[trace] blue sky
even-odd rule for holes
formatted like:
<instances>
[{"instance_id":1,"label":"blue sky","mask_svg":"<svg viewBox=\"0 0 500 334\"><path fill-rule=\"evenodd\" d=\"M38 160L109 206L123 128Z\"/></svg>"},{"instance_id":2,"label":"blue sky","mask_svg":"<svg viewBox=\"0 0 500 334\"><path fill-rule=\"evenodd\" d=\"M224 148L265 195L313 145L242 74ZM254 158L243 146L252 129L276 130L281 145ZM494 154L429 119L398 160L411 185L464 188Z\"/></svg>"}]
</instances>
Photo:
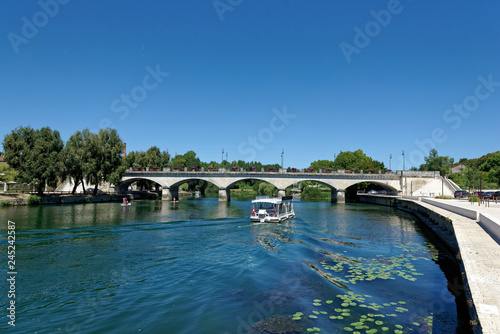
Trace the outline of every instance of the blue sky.
<instances>
[{"instance_id":1,"label":"blue sky","mask_svg":"<svg viewBox=\"0 0 500 334\"><path fill-rule=\"evenodd\" d=\"M500 63L500 2L491 0L475 3L457 0L431 1L252 1L245 0L173 1L75 1L61 0L21 1L8 0L0 2L0 138L19 126L48 127L59 130L65 142L76 130L115 127L129 150L145 150L154 145L173 154L194 150L202 161L220 160L222 148L231 160L256 160L265 163L280 163L281 150L285 150L285 166L302 168L319 159L332 159L341 151L361 149L368 155L388 165L392 153L391 169L403 169L402 151L405 151L406 168L418 166L431 148L456 159L477 157L499 149Z\"/></svg>"}]
</instances>

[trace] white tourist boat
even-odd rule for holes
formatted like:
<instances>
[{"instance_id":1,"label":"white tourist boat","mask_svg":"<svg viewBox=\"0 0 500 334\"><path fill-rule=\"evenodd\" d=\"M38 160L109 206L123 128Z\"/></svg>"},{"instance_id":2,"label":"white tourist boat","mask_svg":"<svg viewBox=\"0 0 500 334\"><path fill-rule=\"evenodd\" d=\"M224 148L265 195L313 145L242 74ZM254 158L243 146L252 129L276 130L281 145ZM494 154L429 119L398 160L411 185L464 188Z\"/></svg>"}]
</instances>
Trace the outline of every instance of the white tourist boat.
<instances>
[{"instance_id":1,"label":"white tourist boat","mask_svg":"<svg viewBox=\"0 0 500 334\"><path fill-rule=\"evenodd\" d=\"M287 196L279 198L270 198L267 196L260 196L252 201L252 212L250 218L252 222L269 223L277 223L292 217L294 216L293 203L293 196Z\"/></svg>"}]
</instances>

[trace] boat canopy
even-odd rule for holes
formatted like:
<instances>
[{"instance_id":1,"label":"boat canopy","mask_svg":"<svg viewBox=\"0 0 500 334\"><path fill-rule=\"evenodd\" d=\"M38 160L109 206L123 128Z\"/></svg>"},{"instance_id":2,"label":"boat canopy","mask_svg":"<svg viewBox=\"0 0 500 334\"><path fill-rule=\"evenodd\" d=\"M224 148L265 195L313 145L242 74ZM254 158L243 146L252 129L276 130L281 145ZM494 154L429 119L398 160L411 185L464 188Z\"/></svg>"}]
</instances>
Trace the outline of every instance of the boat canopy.
<instances>
[{"instance_id":1,"label":"boat canopy","mask_svg":"<svg viewBox=\"0 0 500 334\"><path fill-rule=\"evenodd\" d=\"M291 201L293 198L293 196L286 196L279 198L270 198L267 196L260 196L251 202L254 203L263 203L280 204L287 201Z\"/></svg>"}]
</instances>

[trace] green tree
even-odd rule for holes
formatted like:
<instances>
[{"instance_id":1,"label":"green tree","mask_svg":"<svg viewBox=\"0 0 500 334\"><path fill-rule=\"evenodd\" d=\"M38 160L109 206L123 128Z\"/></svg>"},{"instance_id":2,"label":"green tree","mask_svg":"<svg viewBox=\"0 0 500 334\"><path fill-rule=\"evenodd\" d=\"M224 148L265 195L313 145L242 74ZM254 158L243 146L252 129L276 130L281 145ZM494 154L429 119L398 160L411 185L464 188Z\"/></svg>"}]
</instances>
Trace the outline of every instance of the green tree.
<instances>
[{"instance_id":1,"label":"green tree","mask_svg":"<svg viewBox=\"0 0 500 334\"><path fill-rule=\"evenodd\" d=\"M264 195L273 196L273 195L277 190L277 188L271 184L266 182L263 182L259 184L258 193L260 195Z\"/></svg>"},{"instance_id":2,"label":"green tree","mask_svg":"<svg viewBox=\"0 0 500 334\"><path fill-rule=\"evenodd\" d=\"M61 152L61 160L63 167L63 171L64 175L72 178L74 182L74 186L71 193L74 194L79 184L81 183L85 193L84 176L84 171L91 158L91 142L93 134L87 129L82 131L78 131L69 138L65 146Z\"/></svg>"},{"instance_id":3,"label":"green tree","mask_svg":"<svg viewBox=\"0 0 500 334\"><path fill-rule=\"evenodd\" d=\"M431 149L428 157L424 157L425 164L421 164L419 169L422 171L439 171L442 176L448 173L450 168L454 165L454 159L447 156L439 156L436 149Z\"/></svg>"},{"instance_id":4,"label":"green tree","mask_svg":"<svg viewBox=\"0 0 500 334\"><path fill-rule=\"evenodd\" d=\"M0 181L3 182L15 181L16 177L17 177L17 173L10 165L6 163L2 163L1 165L0 163Z\"/></svg>"},{"instance_id":5,"label":"green tree","mask_svg":"<svg viewBox=\"0 0 500 334\"><path fill-rule=\"evenodd\" d=\"M378 161L373 159L365 154L362 150L359 149L355 151L348 151L340 152L336 158L331 168L335 170L342 169L347 170L351 169L362 170L366 171L370 169L377 170L385 170L384 164Z\"/></svg>"},{"instance_id":6,"label":"green tree","mask_svg":"<svg viewBox=\"0 0 500 334\"><path fill-rule=\"evenodd\" d=\"M301 194L301 200L321 199L322 198L322 194L320 189L316 187L305 187Z\"/></svg>"},{"instance_id":7,"label":"green tree","mask_svg":"<svg viewBox=\"0 0 500 334\"><path fill-rule=\"evenodd\" d=\"M500 167L500 152L494 152L496 153L488 154L488 155L486 159L478 168L482 171L488 172L493 169Z\"/></svg>"},{"instance_id":8,"label":"green tree","mask_svg":"<svg viewBox=\"0 0 500 334\"><path fill-rule=\"evenodd\" d=\"M19 182L32 184L39 195L42 195L46 185L51 186L56 186L58 177L62 173L60 159L59 155L64 145L59 132L46 127L36 130L29 127L19 127L6 136L3 141L3 145L5 152L5 159L18 173L16 180Z\"/></svg>"},{"instance_id":9,"label":"green tree","mask_svg":"<svg viewBox=\"0 0 500 334\"><path fill-rule=\"evenodd\" d=\"M148 149L139 159L141 166L146 167L157 167L161 169L168 166L170 159L170 157L168 153L164 151L162 152L157 146L153 146Z\"/></svg>"},{"instance_id":10,"label":"green tree","mask_svg":"<svg viewBox=\"0 0 500 334\"><path fill-rule=\"evenodd\" d=\"M184 155L186 166L186 167L190 168L194 167L199 168L201 167L201 162L199 158L197 157L195 152L191 150L187 152Z\"/></svg>"},{"instance_id":11,"label":"green tree","mask_svg":"<svg viewBox=\"0 0 500 334\"><path fill-rule=\"evenodd\" d=\"M310 168L312 168L315 170L326 170L330 168L334 169L334 161L328 160L318 160L316 161L315 161L310 164Z\"/></svg>"},{"instance_id":12,"label":"green tree","mask_svg":"<svg viewBox=\"0 0 500 334\"><path fill-rule=\"evenodd\" d=\"M91 136L89 149L90 161L85 165L84 170L85 179L90 183L94 184L94 195L97 195L98 186L104 182L108 182L116 184L120 182L121 177L126 169L122 162L122 157L123 143L115 129L101 129L98 134L94 134Z\"/></svg>"},{"instance_id":13,"label":"green tree","mask_svg":"<svg viewBox=\"0 0 500 334\"><path fill-rule=\"evenodd\" d=\"M186 164L186 160L184 156L185 155L177 155L172 159L172 163L171 163L173 168L177 167L180 170L184 169L187 165Z\"/></svg>"}]
</instances>

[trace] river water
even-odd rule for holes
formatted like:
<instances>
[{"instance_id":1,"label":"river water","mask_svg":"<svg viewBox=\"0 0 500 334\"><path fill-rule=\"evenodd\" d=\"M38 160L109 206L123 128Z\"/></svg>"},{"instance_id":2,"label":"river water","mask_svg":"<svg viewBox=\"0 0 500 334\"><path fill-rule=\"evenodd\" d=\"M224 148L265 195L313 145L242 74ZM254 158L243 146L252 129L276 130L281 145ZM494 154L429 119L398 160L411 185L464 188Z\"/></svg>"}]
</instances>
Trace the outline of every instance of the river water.
<instances>
[{"instance_id":1,"label":"river water","mask_svg":"<svg viewBox=\"0 0 500 334\"><path fill-rule=\"evenodd\" d=\"M0 331L27 333L342 333L468 333L465 306L459 301L463 297L456 263L447 251L424 234L411 215L390 208L363 204L338 205L318 202L295 202L296 217L281 224L254 224L249 221L251 206L247 200L218 203L217 199L206 198L172 203L157 201L135 201L125 208L116 203L0 208L2 242L1 253L7 254L7 220L16 222L16 321L14 330L8 323L6 308L8 304L6 279L1 280L2 319ZM7 255L1 266L2 277L7 277Z\"/></svg>"}]
</instances>

